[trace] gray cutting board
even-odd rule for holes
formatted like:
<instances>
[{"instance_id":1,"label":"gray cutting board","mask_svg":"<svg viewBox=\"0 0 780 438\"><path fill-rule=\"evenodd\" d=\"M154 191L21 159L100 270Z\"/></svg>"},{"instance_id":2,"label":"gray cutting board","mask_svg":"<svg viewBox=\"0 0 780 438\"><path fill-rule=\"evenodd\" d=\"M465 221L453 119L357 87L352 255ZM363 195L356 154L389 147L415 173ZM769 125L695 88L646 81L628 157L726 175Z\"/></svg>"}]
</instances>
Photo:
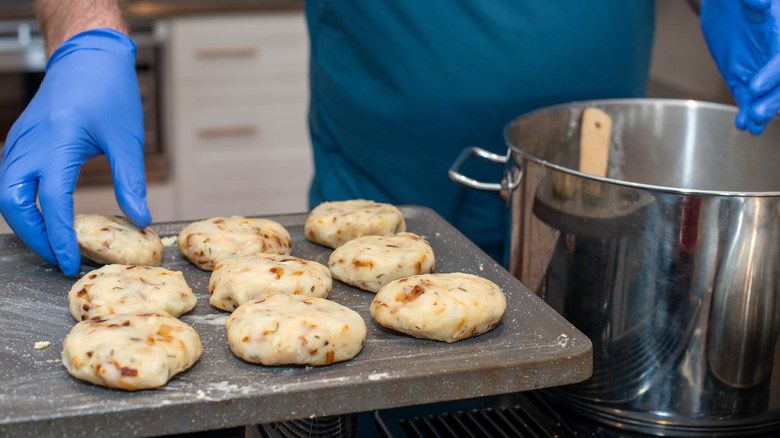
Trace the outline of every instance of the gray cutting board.
<instances>
[{"instance_id":1,"label":"gray cutting board","mask_svg":"<svg viewBox=\"0 0 780 438\"><path fill-rule=\"evenodd\" d=\"M484 276L502 287L509 305L498 327L487 334L450 344L412 338L381 327L370 317L369 306L374 295L336 281L330 298L359 312L367 322L368 332L363 350L354 360L322 367L265 367L244 362L234 356L227 345L224 324L228 314L209 305L208 283L210 272L198 270L173 246L166 246L162 266L182 272L199 301L194 310L180 318L195 328L205 348L201 359L189 370L175 377L164 388L132 392L102 388L71 378L60 361L62 342L75 323L68 309L67 293L76 279L68 278L23 246L14 235L0 236L0 400L0 436L146 436L179 433L438 402L564 385L583 381L592 374L592 342L434 212L424 207L402 206L408 230L426 238L434 248L437 272L464 272ZM308 242L302 233L306 214L267 216L285 226L293 237L292 255L326 264L332 249ZM157 223L153 227L161 237L176 235L187 223ZM33 345L39 341L51 341L50 347L36 351ZM81 276L95 267L83 266Z\"/></svg>"}]
</instances>

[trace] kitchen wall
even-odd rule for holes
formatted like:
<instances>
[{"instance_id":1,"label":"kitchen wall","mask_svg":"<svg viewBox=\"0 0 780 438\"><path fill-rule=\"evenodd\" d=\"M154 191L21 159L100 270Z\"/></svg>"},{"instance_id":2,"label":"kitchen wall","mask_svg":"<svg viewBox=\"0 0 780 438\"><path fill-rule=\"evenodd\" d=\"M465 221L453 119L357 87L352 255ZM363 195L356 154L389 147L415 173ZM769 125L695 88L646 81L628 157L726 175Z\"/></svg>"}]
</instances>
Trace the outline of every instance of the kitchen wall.
<instances>
[{"instance_id":1,"label":"kitchen wall","mask_svg":"<svg viewBox=\"0 0 780 438\"><path fill-rule=\"evenodd\" d=\"M733 100L719 73L703 38L697 16L685 0L656 0L657 21L648 92L650 97L688 98L733 104Z\"/></svg>"},{"instance_id":2,"label":"kitchen wall","mask_svg":"<svg viewBox=\"0 0 780 438\"><path fill-rule=\"evenodd\" d=\"M699 27L698 18L684 0L657 0L657 29L651 69L651 78L648 92L651 97L687 98L732 103L731 98L708 52ZM184 214L180 201L186 196L188 187L182 187L175 172L167 180L150 183L148 189L149 203L156 222L195 219ZM108 186L86 186L77 188L74 199L76 212L99 212L107 214L121 214L113 197L113 189ZM298 104L293 115L293 124L288 127L297 144L301 142L301 130L305 130L305 105ZM281 212L265 210L262 203L257 203L257 208L251 212L240 212L260 215ZM301 197L291 205L299 205L299 210L303 210L305 203L305 194L299 190L295 196ZM11 232L0 218L0 233ZM300 167L310 173L310 163L303 162ZM268 12L253 12L236 18L245 20L248 14L268 14ZM0 89L8 89L13 84L0 84ZM180 109L168 108L168 114L174 114ZM293 175L297 178L308 178L308 175ZM299 160L308 160L308 156L300 155ZM305 99L306 95L301 95L300 99ZM275 142L284 140L275 138Z\"/></svg>"}]
</instances>

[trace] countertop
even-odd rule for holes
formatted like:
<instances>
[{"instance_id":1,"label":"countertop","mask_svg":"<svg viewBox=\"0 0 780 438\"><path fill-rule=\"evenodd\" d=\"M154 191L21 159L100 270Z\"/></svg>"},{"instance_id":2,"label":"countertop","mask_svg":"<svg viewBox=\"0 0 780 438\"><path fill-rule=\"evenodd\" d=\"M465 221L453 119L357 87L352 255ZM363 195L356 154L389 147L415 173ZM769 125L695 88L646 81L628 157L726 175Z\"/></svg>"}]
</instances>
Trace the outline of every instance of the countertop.
<instances>
[{"instance_id":1,"label":"countertop","mask_svg":"<svg viewBox=\"0 0 780 438\"><path fill-rule=\"evenodd\" d=\"M181 15L217 13L255 11L266 11L296 9L302 8L303 0L130 0L126 10L128 18L160 18ZM0 19L9 20L20 20L34 18L33 0L3 0L0 4Z\"/></svg>"}]
</instances>

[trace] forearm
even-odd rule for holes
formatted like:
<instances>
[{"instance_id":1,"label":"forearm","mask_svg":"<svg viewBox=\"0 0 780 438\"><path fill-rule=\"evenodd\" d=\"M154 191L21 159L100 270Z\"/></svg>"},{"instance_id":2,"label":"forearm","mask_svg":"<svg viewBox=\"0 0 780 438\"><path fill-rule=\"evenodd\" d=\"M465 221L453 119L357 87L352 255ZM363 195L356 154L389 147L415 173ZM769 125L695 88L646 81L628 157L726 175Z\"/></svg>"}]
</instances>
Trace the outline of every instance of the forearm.
<instances>
[{"instance_id":1,"label":"forearm","mask_svg":"<svg viewBox=\"0 0 780 438\"><path fill-rule=\"evenodd\" d=\"M57 47L71 37L81 32L92 29L105 27L115 29L124 33L129 33L122 12L125 0L35 0L35 11L45 39L47 56L52 54Z\"/></svg>"}]
</instances>

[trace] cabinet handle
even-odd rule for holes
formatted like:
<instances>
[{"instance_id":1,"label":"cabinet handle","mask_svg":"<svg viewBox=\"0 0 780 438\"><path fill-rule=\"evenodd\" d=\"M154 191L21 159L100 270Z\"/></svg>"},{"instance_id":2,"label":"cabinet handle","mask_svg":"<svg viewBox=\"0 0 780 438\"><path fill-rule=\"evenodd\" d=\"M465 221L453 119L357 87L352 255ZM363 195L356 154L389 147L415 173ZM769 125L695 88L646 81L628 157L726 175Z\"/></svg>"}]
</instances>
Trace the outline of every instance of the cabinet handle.
<instances>
[{"instance_id":1,"label":"cabinet handle","mask_svg":"<svg viewBox=\"0 0 780 438\"><path fill-rule=\"evenodd\" d=\"M201 47L196 50L196 56L199 58L209 60L213 59L240 58L251 58L257 56L258 51L256 47L248 46L237 46L235 47Z\"/></svg>"},{"instance_id":2,"label":"cabinet handle","mask_svg":"<svg viewBox=\"0 0 780 438\"><path fill-rule=\"evenodd\" d=\"M203 139L225 138L232 137L248 137L255 136L258 131L255 125L237 125L233 126L223 126L202 128L197 131L197 136Z\"/></svg>"}]
</instances>

